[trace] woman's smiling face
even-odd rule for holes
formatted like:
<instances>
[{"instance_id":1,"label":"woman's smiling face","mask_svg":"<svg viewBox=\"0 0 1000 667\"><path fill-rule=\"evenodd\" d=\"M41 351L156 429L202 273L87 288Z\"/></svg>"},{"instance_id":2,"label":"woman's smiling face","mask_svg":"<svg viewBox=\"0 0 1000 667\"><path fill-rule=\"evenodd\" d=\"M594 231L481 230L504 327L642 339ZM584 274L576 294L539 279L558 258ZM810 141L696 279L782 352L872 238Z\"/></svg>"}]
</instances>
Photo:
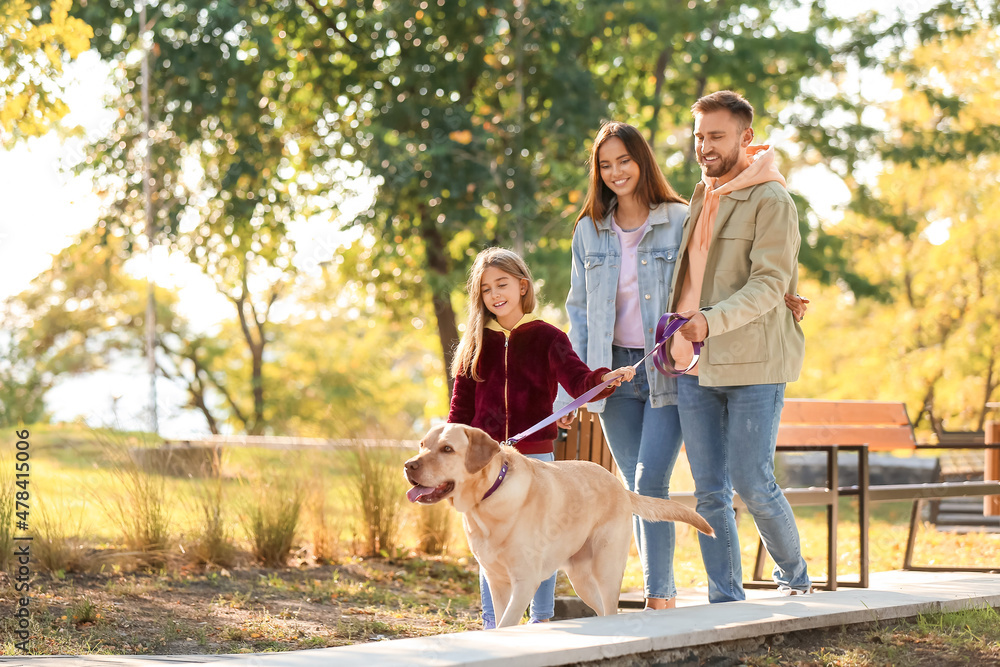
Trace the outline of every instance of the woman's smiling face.
<instances>
[{"instance_id":1,"label":"woman's smiling face","mask_svg":"<svg viewBox=\"0 0 1000 667\"><path fill-rule=\"evenodd\" d=\"M601 146L598 152L598 166L603 182L620 199L633 195L639 184L640 172L638 164L629 154L622 140L612 135Z\"/></svg>"}]
</instances>

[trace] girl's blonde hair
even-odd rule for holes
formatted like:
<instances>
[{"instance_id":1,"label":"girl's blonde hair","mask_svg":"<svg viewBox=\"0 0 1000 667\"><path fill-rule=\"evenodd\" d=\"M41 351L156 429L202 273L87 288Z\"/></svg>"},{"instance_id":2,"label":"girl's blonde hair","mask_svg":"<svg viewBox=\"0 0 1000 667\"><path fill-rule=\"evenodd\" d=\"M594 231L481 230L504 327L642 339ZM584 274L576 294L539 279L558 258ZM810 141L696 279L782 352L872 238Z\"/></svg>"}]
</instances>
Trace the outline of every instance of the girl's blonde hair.
<instances>
[{"instance_id":1,"label":"girl's blonde hair","mask_svg":"<svg viewBox=\"0 0 1000 667\"><path fill-rule=\"evenodd\" d=\"M478 363L482 349L484 332L488 317L494 317L486 308L482 295L482 280L485 270L492 266L519 280L527 280L527 290L521 297L521 308L524 313L532 313L536 304L536 300L531 272L522 258L514 252L504 248L494 247L482 251L476 258L470 270L467 283L468 315L464 334L453 358L451 371L454 378L464 374L478 382L483 380L478 371Z\"/></svg>"}]
</instances>

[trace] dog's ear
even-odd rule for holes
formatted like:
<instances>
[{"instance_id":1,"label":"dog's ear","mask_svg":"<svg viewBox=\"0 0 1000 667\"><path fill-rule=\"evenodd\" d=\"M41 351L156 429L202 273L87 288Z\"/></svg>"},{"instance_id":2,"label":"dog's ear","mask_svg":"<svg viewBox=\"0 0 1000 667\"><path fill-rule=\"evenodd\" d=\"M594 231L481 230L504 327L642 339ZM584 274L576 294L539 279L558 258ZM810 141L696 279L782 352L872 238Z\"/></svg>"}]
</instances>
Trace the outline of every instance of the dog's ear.
<instances>
[{"instance_id":1,"label":"dog's ear","mask_svg":"<svg viewBox=\"0 0 1000 667\"><path fill-rule=\"evenodd\" d=\"M476 428L469 427L465 430L469 440L469 446L466 455L465 464L466 470L470 473L478 472L484 468L500 450L499 444L483 431Z\"/></svg>"}]
</instances>

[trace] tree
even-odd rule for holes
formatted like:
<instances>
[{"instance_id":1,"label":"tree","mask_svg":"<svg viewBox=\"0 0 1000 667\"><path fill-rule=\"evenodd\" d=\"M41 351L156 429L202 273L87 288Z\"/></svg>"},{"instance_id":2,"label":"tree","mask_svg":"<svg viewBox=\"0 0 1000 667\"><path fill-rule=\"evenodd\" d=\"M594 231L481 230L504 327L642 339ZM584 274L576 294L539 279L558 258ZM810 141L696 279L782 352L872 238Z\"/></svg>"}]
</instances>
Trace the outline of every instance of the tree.
<instances>
[{"instance_id":1,"label":"tree","mask_svg":"<svg viewBox=\"0 0 1000 667\"><path fill-rule=\"evenodd\" d=\"M105 59L116 64L117 105L121 118L108 137L96 142L78 172L92 174L109 201L101 223L124 237L123 252L131 256L146 227L140 196L142 150L140 107L136 92L137 58L129 57L140 45L140 32L149 32L153 65L150 77L151 107L156 110L151 130L152 174L155 244L186 254L233 304L247 360L253 404L240 418L249 433L262 433L266 427L265 349L272 338L271 309L295 279L294 245L288 235L288 222L317 213L316 199L332 182L325 161L312 158L311 120L303 132L297 125L300 88L286 77L288 53L271 31L270 18L282 15L268 3L244 5L210 2L190 3L160 3L146 30L140 31L130 6L93 3L79 9L79 15L94 27L94 45ZM199 352L182 345L182 349L197 369Z\"/></svg>"},{"instance_id":2,"label":"tree","mask_svg":"<svg viewBox=\"0 0 1000 667\"><path fill-rule=\"evenodd\" d=\"M189 408L200 411L213 434L229 428L250 433L255 423L266 423L273 432L316 437L378 437L411 438L446 407L428 396L444 397L439 362L431 352L430 334L412 335L410 322L395 322L384 316L362 284L345 284L338 272L327 269L318 278L299 277L299 283L288 288L297 294L297 312L274 328L268 351L270 363L262 366L262 378L269 391L263 414L258 417L251 378L242 359L243 325L235 314L210 333L195 330L179 312L178 296L161 287L157 291L159 333L157 356L160 375L187 388ZM30 423L44 418L43 396L57 376L102 370L112 359L139 355L143 349L145 308L143 282L130 274L121 248L122 238L98 229L85 231L79 239L54 257L53 266L34 279L27 290L10 300L6 320L14 326L14 337L0 346L0 424Z\"/></svg>"},{"instance_id":3,"label":"tree","mask_svg":"<svg viewBox=\"0 0 1000 667\"><path fill-rule=\"evenodd\" d=\"M334 438L411 438L426 431L431 419L447 412L440 356L434 353L434 328L396 319L382 308L363 283L344 283L342 273L326 266L320 276L302 283L297 300L303 308L285 323L272 348L276 363L270 366L269 378L272 389L268 422L279 432ZM425 305L424 320L429 322L433 317Z\"/></svg>"},{"instance_id":4,"label":"tree","mask_svg":"<svg viewBox=\"0 0 1000 667\"><path fill-rule=\"evenodd\" d=\"M46 421L48 417L45 410L44 396L52 385L52 375L42 371L30 358L26 357L18 346L9 341L1 341L0 346L0 428L6 428Z\"/></svg>"},{"instance_id":5,"label":"tree","mask_svg":"<svg viewBox=\"0 0 1000 667\"><path fill-rule=\"evenodd\" d=\"M838 369L836 385L827 389L840 395L870 396L873 388L888 397L906 397L915 422L938 432L959 427L982 428L987 403L996 397L1000 332L997 327L1000 239L992 214L998 204L995 182L1000 169L1000 144L990 145L998 112L998 83L988 73L1000 53L1000 35L983 21L977 30L951 30L901 54L902 67L893 75L894 94L878 107L885 117L884 127L869 133L868 148L878 157L881 174L859 187L852 209L835 230L854 259L855 269L880 289L880 300L859 299L851 309L853 316L824 330L825 336L844 345L831 367ZM937 150L936 133L946 136L947 150Z\"/></svg>"},{"instance_id":6,"label":"tree","mask_svg":"<svg viewBox=\"0 0 1000 667\"><path fill-rule=\"evenodd\" d=\"M62 85L59 80L65 63L88 49L92 31L86 23L68 15L73 0L54 0L50 2L32 3L22 0L4 0L0 5L0 95L0 142L8 149L19 139L45 134L68 110L61 97Z\"/></svg>"},{"instance_id":7,"label":"tree","mask_svg":"<svg viewBox=\"0 0 1000 667\"><path fill-rule=\"evenodd\" d=\"M317 95L316 115L328 126L340 158L360 161L379 191L371 207L356 219L366 233L345 267L358 276L391 276L391 283L380 285L380 297L400 316L410 315L410 307L426 299L432 303L446 370L458 337L451 294L464 283L464 271L476 251L490 244L510 245L528 255L547 250L546 228L561 217L572 191L579 187L579 171L565 166L581 163L585 144L605 107L584 60L589 38L576 27L588 10L578 3L552 0L501 5L473 0L451 2L391 3L359 2L337 7L308 2L316 20L302 37L295 73L311 72ZM328 44L340 52L331 58Z\"/></svg>"}]
</instances>

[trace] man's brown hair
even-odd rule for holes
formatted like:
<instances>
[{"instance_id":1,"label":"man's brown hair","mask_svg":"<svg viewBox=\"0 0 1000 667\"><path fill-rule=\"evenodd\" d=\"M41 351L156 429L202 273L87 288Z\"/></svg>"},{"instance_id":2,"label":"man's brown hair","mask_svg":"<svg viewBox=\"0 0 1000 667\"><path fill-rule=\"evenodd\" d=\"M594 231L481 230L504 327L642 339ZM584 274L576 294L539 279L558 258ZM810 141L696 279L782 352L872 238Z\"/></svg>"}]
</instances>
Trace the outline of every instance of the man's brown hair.
<instances>
[{"instance_id":1,"label":"man's brown hair","mask_svg":"<svg viewBox=\"0 0 1000 667\"><path fill-rule=\"evenodd\" d=\"M733 91L723 90L702 97L693 104L692 109L692 115L702 115L721 110L727 110L735 116L743 131L752 125L754 110L752 105L741 95Z\"/></svg>"}]
</instances>

